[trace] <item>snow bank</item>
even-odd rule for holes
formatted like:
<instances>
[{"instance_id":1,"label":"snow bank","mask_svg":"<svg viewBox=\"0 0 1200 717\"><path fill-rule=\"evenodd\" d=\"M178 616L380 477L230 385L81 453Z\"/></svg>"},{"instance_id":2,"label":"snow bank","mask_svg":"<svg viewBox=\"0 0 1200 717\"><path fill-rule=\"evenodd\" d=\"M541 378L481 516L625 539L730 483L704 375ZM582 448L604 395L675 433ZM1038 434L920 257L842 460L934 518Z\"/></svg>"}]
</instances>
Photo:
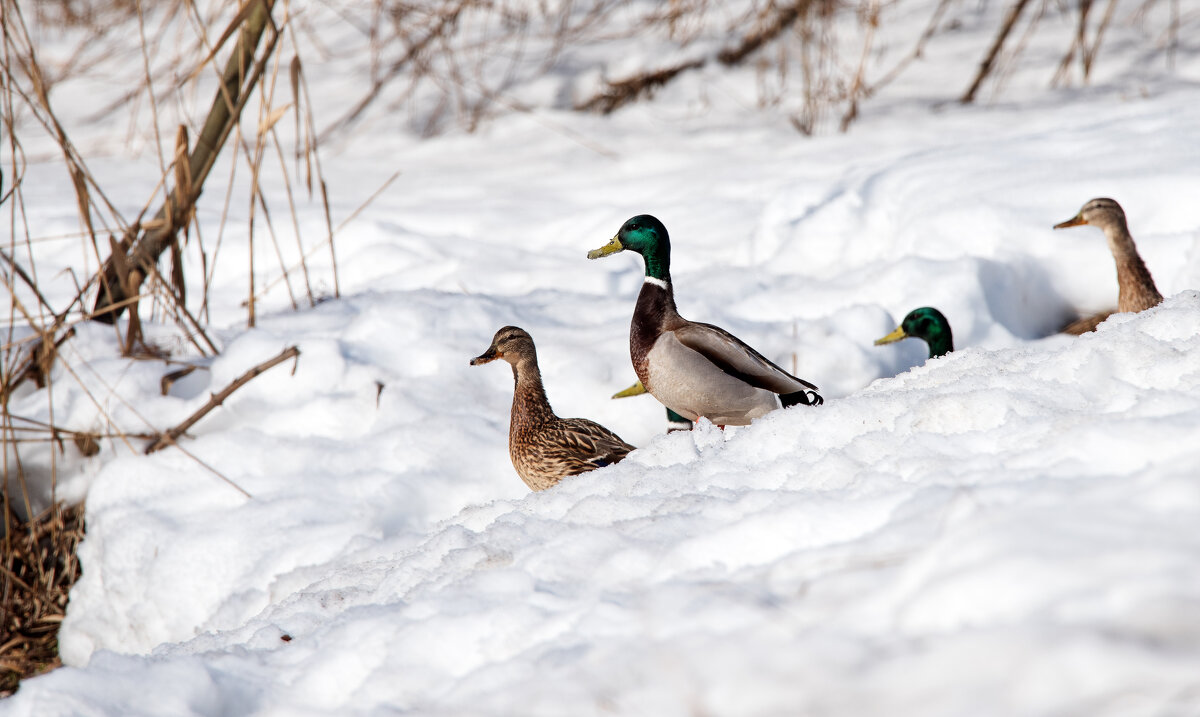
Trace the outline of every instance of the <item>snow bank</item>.
<instances>
[{"instance_id":1,"label":"snow bank","mask_svg":"<svg viewBox=\"0 0 1200 717\"><path fill-rule=\"evenodd\" d=\"M345 464L323 505L300 496L242 499L226 489L204 507L161 467L100 477L89 504L96 521L85 544L85 572L63 632L68 655L89 632L116 649L146 652L154 636L174 638L145 658L98 652L85 671L63 669L25 685L19 698L31 714L114 714L136 701L142 714L349 714L391 709L429 714L558 714L651 713L778 714L805 713L1044 714L1081 709L1100 715L1158 714L1186 696L1200 662L1197 640L1200 467L1200 292L1186 292L1143 314L1117 316L1091 337L989 351L970 347L816 409L794 408L724 433L706 423L693 432L658 436L626 461L539 494L481 502L416 534L388 534L376 513L405 509L398 496L348 499L372 473ZM191 640L153 630L164 612L198 615L221 594L227 596ZM181 532L184 521L208 522L209 539ZM262 483L301 480L280 465ZM142 693L146 681L171 683L170 694ZM258 591L232 589L274 573ZM118 559L141 569L108 573ZM104 612L103 606L129 605L122 616ZM158 546L158 556L140 555L136 546Z\"/></svg>"},{"instance_id":2,"label":"snow bank","mask_svg":"<svg viewBox=\"0 0 1200 717\"><path fill-rule=\"evenodd\" d=\"M266 292L255 330L243 330L246 256L231 228L211 296L220 355L160 396L161 363L122 361L111 329L82 326L63 354L87 372L93 395L60 375L51 404L31 389L13 400L21 415L104 429L97 402L127 431L172 426L246 369L294 344L302 356L249 382L172 449L145 458L115 439L95 458L60 457L60 496L87 496L88 537L79 551L84 567L59 638L67 667L27 682L0 710L14 715L683 714L1151 715L1195 712L1200 696L1200 481L1200 221L1190 200L1200 189L1200 106L1187 83L1132 78L1047 101L927 112L901 84L845 135L801 139L782 118L720 104L703 113L672 94L607 118L550 113L509 116L478 131L424 142L382 130L328 158L336 224L399 167L401 177L338 236L341 299L293 312L281 283ZM655 213L671 229L677 297L684 316L719 324L823 388L825 406L776 412L746 428L665 434L662 408L651 399L608 400L633 380L625 336L642 269L635 257L584 260L632 214ZM510 467L505 440L512 385L508 371L467 364L506 323L533 334L551 402L560 415L593 417L641 448L622 463L530 495ZM1166 303L1139 315L1117 315L1085 338L1053 335L1070 316L1115 305L1113 264L1098 230L1051 231L1089 197L1117 197ZM929 362L920 342L872 347L910 308L937 305L953 324L958 352ZM140 167L112 159L98 170L141 202L150 192ZM979 29L965 29L964 44L932 69L952 84L980 47ZM72 212L47 191L37 208L47 235L66 229ZM297 211L308 237L325 231L320 206ZM321 294L333 283L326 256L309 263ZM189 355L178 336L151 324L151 339ZM59 182L34 163L30 176ZM336 98L339 77L321 80ZM202 207L206 227L220 214Z\"/></svg>"}]
</instances>

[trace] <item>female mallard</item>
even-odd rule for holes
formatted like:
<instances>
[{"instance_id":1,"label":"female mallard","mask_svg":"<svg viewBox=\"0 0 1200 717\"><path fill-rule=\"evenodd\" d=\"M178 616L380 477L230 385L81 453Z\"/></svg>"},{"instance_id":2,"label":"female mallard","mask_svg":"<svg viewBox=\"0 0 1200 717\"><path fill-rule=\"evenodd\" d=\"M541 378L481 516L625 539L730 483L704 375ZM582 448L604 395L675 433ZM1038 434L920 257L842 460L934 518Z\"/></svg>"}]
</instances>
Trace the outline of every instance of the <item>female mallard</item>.
<instances>
[{"instance_id":1,"label":"female mallard","mask_svg":"<svg viewBox=\"0 0 1200 717\"><path fill-rule=\"evenodd\" d=\"M895 342L911 337L922 339L927 343L931 358L944 355L954 350L951 328L948 321L940 311L931 307L920 307L908 313L898 328L884 337L875 340L874 344L878 346Z\"/></svg>"},{"instance_id":2,"label":"female mallard","mask_svg":"<svg viewBox=\"0 0 1200 717\"><path fill-rule=\"evenodd\" d=\"M1102 229L1116 264L1116 270L1119 289L1117 312L1139 312L1159 304L1163 298L1157 289L1151 275L1139 254L1128 228L1125 215L1120 205L1110 198L1096 198L1087 202L1075 217L1055 225L1055 229L1084 225L1093 225ZM1072 323L1063 330L1069 333L1085 333L1092 330L1112 312L1107 312Z\"/></svg>"},{"instance_id":3,"label":"female mallard","mask_svg":"<svg viewBox=\"0 0 1200 717\"><path fill-rule=\"evenodd\" d=\"M608 244L587 254L591 260L629 249L641 255L645 263L645 278L635 307L630 330L630 350L633 366L642 385L664 405L691 421L703 416L718 425L744 425L774 409L798 404L815 405L823 402L814 385L788 373L731 334L715 326L683 319L677 312L669 273L670 243L666 227L653 216L641 215L630 218Z\"/></svg>"},{"instance_id":4,"label":"female mallard","mask_svg":"<svg viewBox=\"0 0 1200 717\"><path fill-rule=\"evenodd\" d=\"M635 448L604 427L590 420L579 418L562 419L555 415L546 397L531 336L521 328L506 325L496 333L487 351L470 361L471 365L478 365L502 358L513 366L515 385L510 421L509 442L510 457L519 476L533 490L542 490L557 484L562 478L590 471L619 461Z\"/></svg>"},{"instance_id":5,"label":"female mallard","mask_svg":"<svg viewBox=\"0 0 1200 717\"><path fill-rule=\"evenodd\" d=\"M668 432L683 431L688 431L692 430L694 426L693 422L681 416L670 408L665 408L668 427ZM627 388L614 394L611 398L615 399L641 395L648 393L640 381Z\"/></svg>"}]
</instances>

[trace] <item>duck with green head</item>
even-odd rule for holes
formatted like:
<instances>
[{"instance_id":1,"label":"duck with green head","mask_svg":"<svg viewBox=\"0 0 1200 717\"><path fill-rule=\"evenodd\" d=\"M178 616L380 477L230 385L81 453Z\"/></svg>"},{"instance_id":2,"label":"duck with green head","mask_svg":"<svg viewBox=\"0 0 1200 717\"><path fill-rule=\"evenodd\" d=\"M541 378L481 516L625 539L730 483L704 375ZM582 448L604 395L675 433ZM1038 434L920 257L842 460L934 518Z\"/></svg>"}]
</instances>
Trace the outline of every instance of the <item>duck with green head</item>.
<instances>
[{"instance_id":1,"label":"duck with green head","mask_svg":"<svg viewBox=\"0 0 1200 717\"><path fill-rule=\"evenodd\" d=\"M688 321L677 312L670 274L670 240L665 226L654 216L640 215L627 220L608 244L587 254L591 260L629 249L643 257L646 275L637 300L630 328L630 352L634 370L646 390L683 418L694 421L703 415L716 425L744 425L774 409L798 404L817 405L823 402L815 385L788 373L728 332L710 324Z\"/></svg>"},{"instance_id":2,"label":"duck with green head","mask_svg":"<svg viewBox=\"0 0 1200 717\"><path fill-rule=\"evenodd\" d=\"M910 312L905 317L899 327L887 335L874 341L875 346L897 342L910 337L924 340L929 348L930 358L941 356L953 351L953 342L951 329L948 321L940 311L931 307L921 307Z\"/></svg>"}]
</instances>

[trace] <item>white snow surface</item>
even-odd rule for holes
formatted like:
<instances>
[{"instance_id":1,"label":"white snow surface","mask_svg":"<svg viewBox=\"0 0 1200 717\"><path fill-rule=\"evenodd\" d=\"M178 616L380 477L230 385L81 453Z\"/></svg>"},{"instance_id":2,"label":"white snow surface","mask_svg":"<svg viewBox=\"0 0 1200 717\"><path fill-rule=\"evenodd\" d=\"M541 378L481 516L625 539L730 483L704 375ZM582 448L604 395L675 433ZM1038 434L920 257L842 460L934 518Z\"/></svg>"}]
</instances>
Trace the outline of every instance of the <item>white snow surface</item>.
<instances>
[{"instance_id":1,"label":"white snow surface","mask_svg":"<svg viewBox=\"0 0 1200 717\"><path fill-rule=\"evenodd\" d=\"M293 311L280 284L269 291L255 328L245 329L245 207L233 207L211 297L220 355L160 396L161 363L124 361L111 328L81 324L63 355L93 376L94 395L123 429L174 425L248 368L295 344L302 356L253 379L170 450L147 456L115 439L93 458L58 456L59 497L86 497L87 535L60 642L66 667L27 681L0 709L12 715L1021 715L1200 715L1200 129L1200 60L1184 52L1171 74L1135 69L1079 90L1044 91L1045 76L1016 84L1014 101L973 106L933 103L899 84L868 105L848 133L801 137L782 116L732 101L697 110L696 87L716 93L754 74L701 75L607 118L552 110L509 114L475 131L419 140L379 115L323 158L337 224L398 169L401 176L336 236L341 298L333 298L328 253L315 253L309 268L326 301ZM652 399L608 400L633 380L626 334L643 267L630 253L591 262L584 257L637 213L654 213L671 230L676 297L684 316L720 325L823 389L825 406L776 411L747 427L666 434L662 408ZM623 462L530 494L514 473L505 447L512 379L505 364L467 365L507 323L533 334L550 399L559 415L594 418L640 447ZM1068 318L1117 303L1112 259L1098 229L1051 230L1095 195L1119 200L1166 302L1139 315L1117 314L1089 336L1054 335ZM873 347L912 307L938 306L952 322L957 352L927 362L923 343ZM75 230L58 165L32 162L26 180L35 235ZM962 92L996 23L982 22L948 47L935 44L919 70ZM117 139L92 170L116 185L115 204L136 207L154 190L153 159L124 155ZM56 374L53 420L73 428L100 428L95 402L69 376ZM49 418L47 398L30 388L13 403L28 416ZM301 229L320 237L324 213L315 201L299 207ZM150 325L151 334L186 357L188 348L169 325ZM220 187L199 217L214 235L221 218ZM336 96L340 75L309 66L310 79ZM71 263L47 246L38 271ZM261 284L277 277L260 245ZM1070 38L1071 19L1061 17L1055 38Z\"/></svg>"}]
</instances>

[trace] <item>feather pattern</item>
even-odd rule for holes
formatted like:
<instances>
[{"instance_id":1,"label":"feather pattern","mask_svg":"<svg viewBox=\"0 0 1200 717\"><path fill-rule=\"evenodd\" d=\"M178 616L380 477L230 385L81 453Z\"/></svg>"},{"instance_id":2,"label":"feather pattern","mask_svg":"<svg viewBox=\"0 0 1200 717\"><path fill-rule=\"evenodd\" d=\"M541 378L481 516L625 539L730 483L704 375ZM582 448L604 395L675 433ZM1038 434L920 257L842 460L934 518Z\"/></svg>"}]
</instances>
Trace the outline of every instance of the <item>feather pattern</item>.
<instances>
[{"instance_id":1,"label":"feather pattern","mask_svg":"<svg viewBox=\"0 0 1200 717\"><path fill-rule=\"evenodd\" d=\"M509 326L499 330L487 352L472 360L472 366L502 358L512 365L514 376L514 392L509 431L509 452L513 465L521 479L533 490L543 490L556 484L565 477L576 475L618 462L635 448L613 432L590 420L581 418L561 418L554 414L545 393L532 338L523 329Z\"/></svg>"}]
</instances>

